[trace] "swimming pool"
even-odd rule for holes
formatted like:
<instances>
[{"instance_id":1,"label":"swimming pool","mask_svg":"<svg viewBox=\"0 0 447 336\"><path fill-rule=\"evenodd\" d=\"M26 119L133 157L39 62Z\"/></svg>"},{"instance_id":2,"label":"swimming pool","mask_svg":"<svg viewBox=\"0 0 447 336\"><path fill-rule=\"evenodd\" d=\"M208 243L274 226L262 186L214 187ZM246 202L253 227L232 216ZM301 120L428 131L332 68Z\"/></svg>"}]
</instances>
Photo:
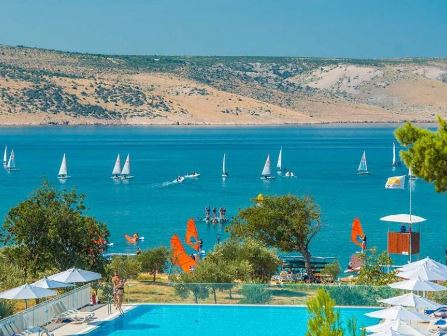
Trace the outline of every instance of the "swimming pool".
<instances>
[{"instance_id":1,"label":"swimming pool","mask_svg":"<svg viewBox=\"0 0 447 336\"><path fill-rule=\"evenodd\" d=\"M252 306L206 305L141 305L128 312L123 316L111 321L106 322L87 335L90 336L110 336L127 335L131 336L150 335L164 336L171 335L194 336L202 335L225 336L239 335L254 336L269 335L294 336L305 335L308 314L305 307ZM348 319L355 316L360 326L368 326L379 322L363 315L373 310L364 308L339 308L344 327Z\"/></svg>"}]
</instances>

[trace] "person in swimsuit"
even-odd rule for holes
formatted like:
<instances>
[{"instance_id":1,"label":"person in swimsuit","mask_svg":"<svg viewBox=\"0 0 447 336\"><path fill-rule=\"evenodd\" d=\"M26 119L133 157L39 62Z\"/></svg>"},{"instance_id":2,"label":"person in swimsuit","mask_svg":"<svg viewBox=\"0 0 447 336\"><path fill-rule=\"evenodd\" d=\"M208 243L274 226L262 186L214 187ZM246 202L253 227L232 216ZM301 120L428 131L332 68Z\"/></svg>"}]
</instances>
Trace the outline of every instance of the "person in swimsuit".
<instances>
[{"instance_id":1,"label":"person in swimsuit","mask_svg":"<svg viewBox=\"0 0 447 336\"><path fill-rule=\"evenodd\" d=\"M116 293L117 301L116 308L119 310L120 314L124 314L124 312L122 308L122 306L124 299L124 288L126 280L122 279L120 279L118 283L118 285L116 289Z\"/></svg>"},{"instance_id":2,"label":"person in swimsuit","mask_svg":"<svg viewBox=\"0 0 447 336\"><path fill-rule=\"evenodd\" d=\"M113 290L112 294L113 302L116 309L117 307L117 289L120 279L120 278L117 272L116 271L112 277Z\"/></svg>"}]
</instances>

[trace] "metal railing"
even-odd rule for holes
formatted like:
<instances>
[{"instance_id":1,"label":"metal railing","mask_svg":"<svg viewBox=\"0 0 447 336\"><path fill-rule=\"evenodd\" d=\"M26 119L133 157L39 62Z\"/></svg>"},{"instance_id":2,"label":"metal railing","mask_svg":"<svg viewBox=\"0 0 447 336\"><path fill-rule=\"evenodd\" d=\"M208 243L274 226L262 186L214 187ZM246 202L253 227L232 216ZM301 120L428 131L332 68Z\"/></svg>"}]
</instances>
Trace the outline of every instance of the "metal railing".
<instances>
[{"instance_id":1,"label":"metal railing","mask_svg":"<svg viewBox=\"0 0 447 336\"><path fill-rule=\"evenodd\" d=\"M57 303L63 303L67 309L78 309L89 304L91 299L91 284L87 284L43 302L0 320L0 325L6 325L12 322L14 322L16 326L22 329L25 329L38 326L43 326L51 322L58 314L53 307Z\"/></svg>"}]
</instances>

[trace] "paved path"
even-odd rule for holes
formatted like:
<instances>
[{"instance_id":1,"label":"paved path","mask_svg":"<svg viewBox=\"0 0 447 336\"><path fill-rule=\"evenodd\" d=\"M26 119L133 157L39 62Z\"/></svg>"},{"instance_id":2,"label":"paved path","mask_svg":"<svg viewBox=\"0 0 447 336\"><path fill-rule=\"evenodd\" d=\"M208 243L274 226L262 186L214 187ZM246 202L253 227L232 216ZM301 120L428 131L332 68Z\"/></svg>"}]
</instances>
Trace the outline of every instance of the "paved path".
<instances>
[{"instance_id":1,"label":"paved path","mask_svg":"<svg viewBox=\"0 0 447 336\"><path fill-rule=\"evenodd\" d=\"M88 323L68 323L57 329L51 332L56 336L61 336L76 335L85 333L90 331L94 329L101 323L105 321L111 320L119 316L119 314L112 306L112 314L108 315L108 309L107 305L94 311L95 313L95 319ZM125 312L136 307L131 305L126 305L122 307Z\"/></svg>"}]
</instances>

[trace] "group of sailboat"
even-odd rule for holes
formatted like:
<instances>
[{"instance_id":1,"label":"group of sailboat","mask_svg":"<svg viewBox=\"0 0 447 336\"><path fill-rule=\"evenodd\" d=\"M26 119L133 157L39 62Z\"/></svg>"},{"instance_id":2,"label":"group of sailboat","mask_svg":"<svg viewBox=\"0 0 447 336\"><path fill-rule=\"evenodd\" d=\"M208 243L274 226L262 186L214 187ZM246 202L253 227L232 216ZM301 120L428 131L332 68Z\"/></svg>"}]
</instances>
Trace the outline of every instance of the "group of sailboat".
<instances>
[{"instance_id":1,"label":"group of sailboat","mask_svg":"<svg viewBox=\"0 0 447 336\"><path fill-rule=\"evenodd\" d=\"M119 180L126 180L134 178L131 174L130 163L130 154L127 154L127 156L124 164L122 168L121 169L121 165L120 154L117 154L117 156L112 172L112 179Z\"/></svg>"},{"instance_id":2,"label":"group of sailboat","mask_svg":"<svg viewBox=\"0 0 447 336\"><path fill-rule=\"evenodd\" d=\"M361 159L358 167L357 172L360 175L366 175L371 173L368 170L366 155L366 151L363 151ZM393 141L392 150L392 165L393 169L401 166L401 162L397 159L396 154L396 147L394 142ZM412 173L411 167L409 167L408 172L408 176L410 180L412 180L416 179L416 178Z\"/></svg>"},{"instance_id":3,"label":"group of sailboat","mask_svg":"<svg viewBox=\"0 0 447 336\"><path fill-rule=\"evenodd\" d=\"M286 177L295 177L295 174L291 171L283 167L282 162L282 154L283 148L281 147L278 155L277 166L277 174ZM276 177L272 175L271 169L271 165L270 156L268 153L267 158L262 171L261 173L261 177L259 177L263 180L270 180L275 178Z\"/></svg>"},{"instance_id":4,"label":"group of sailboat","mask_svg":"<svg viewBox=\"0 0 447 336\"><path fill-rule=\"evenodd\" d=\"M9 159L8 156L8 150L7 146L5 146L3 160L3 167L4 167L6 171L10 172L20 170L16 167L15 154L13 149L12 149L9 155Z\"/></svg>"}]
</instances>

